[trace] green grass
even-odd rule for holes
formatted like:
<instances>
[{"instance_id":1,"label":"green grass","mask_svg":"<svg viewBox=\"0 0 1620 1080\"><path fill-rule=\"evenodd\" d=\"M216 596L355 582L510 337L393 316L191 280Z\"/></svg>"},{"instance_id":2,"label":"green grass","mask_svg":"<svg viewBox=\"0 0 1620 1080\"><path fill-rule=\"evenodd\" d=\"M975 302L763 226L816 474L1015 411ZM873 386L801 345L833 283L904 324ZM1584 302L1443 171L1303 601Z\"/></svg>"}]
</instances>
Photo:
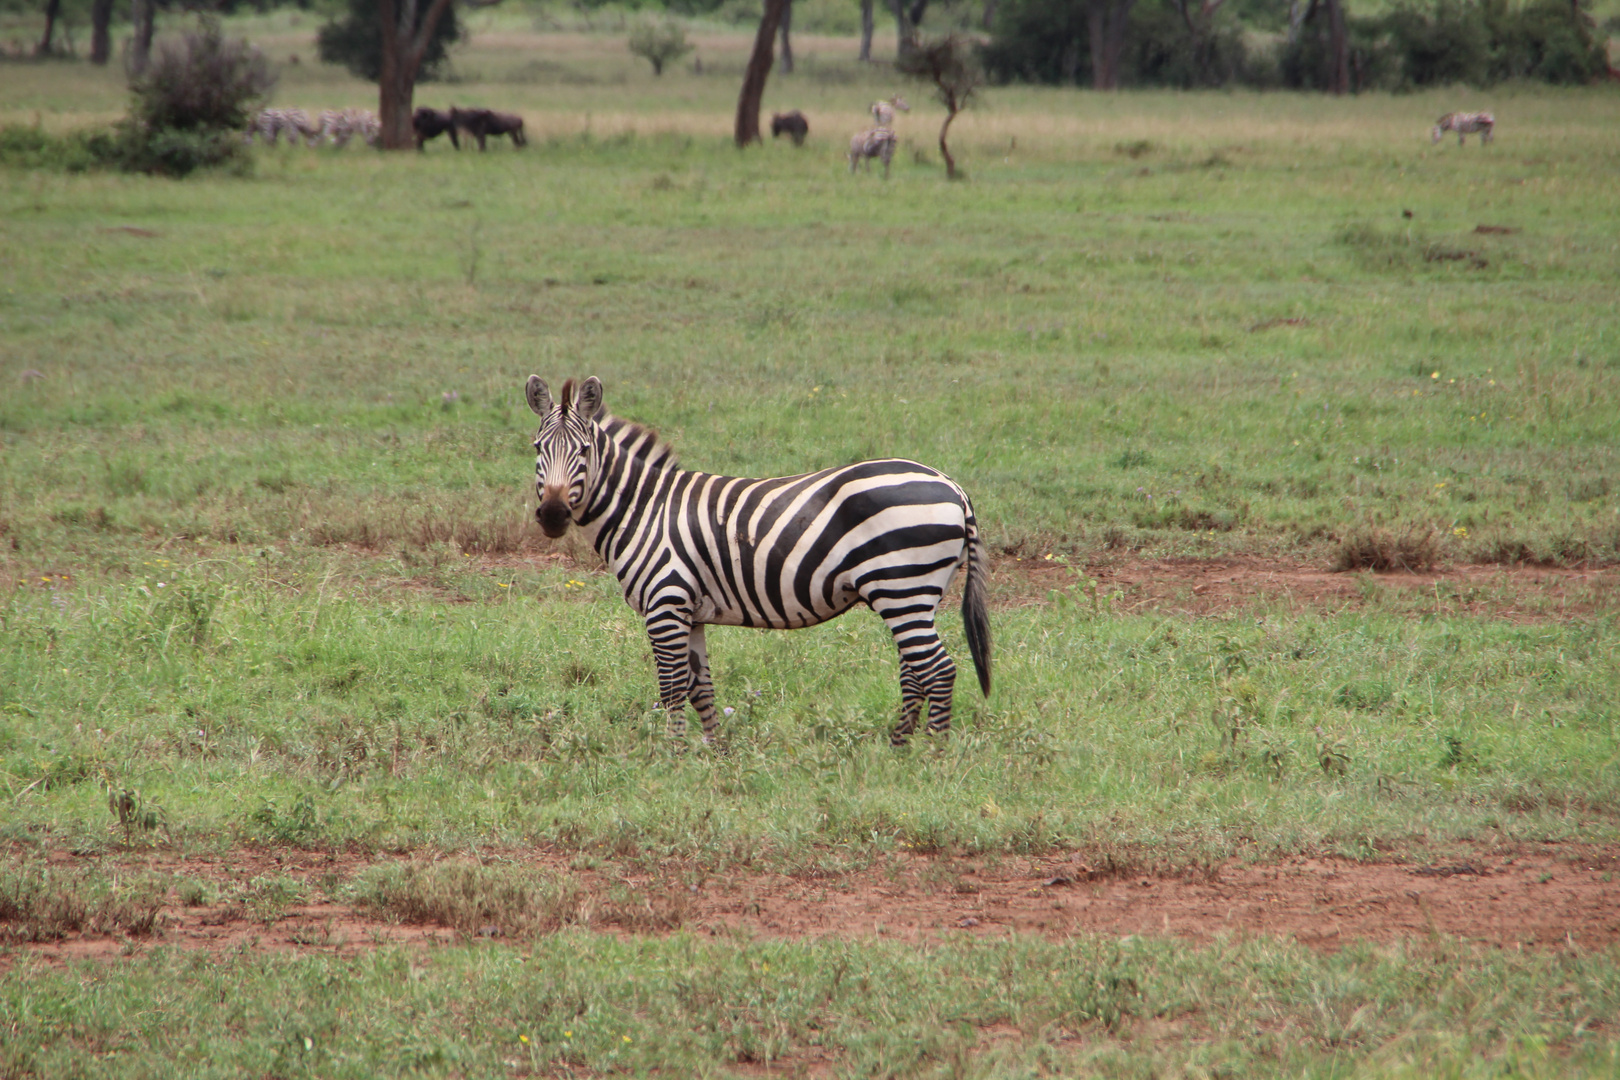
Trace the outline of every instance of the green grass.
<instances>
[{"instance_id":1,"label":"green grass","mask_svg":"<svg viewBox=\"0 0 1620 1080\"><path fill-rule=\"evenodd\" d=\"M351 958L234 954L222 960L159 948L112 967L68 972L27 961L0 985L0 1013L9 1025L0 1065L16 1076L262 1075L340 1077L654 1074L751 1075L767 1067L851 1076L985 1077L1085 1076L1608 1076L1617 1068L1613 1044L1602 1030L1620 995L1612 954L1476 951L1443 941L1351 948L1330 957L1280 942L1224 940L1202 947L1144 938L943 942L926 950L889 942L779 942L700 938L631 939L567 931L511 946L445 948L422 955L389 949Z\"/></svg>"},{"instance_id":2,"label":"green grass","mask_svg":"<svg viewBox=\"0 0 1620 1080\"><path fill-rule=\"evenodd\" d=\"M531 148L417 155L257 150L252 176L168 180L0 167L0 837L18 862L0 884L10 942L83 928L141 933L153 882L71 870L49 860L162 847L225 857L245 844L404 855L355 884L349 903L476 931L490 904L526 913L524 941L339 960L236 954L215 962L157 948L106 968L49 969L15 952L0 982L0 1073L273 1075L717 1072L783 1058L843 1075L1460 1075L1612 1073L1613 952L1493 953L1443 939L1320 956L1279 941L825 943L606 937L576 929L574 885L444 878L417 866L444 851L533 844L639 864L836 872L890 853L1085 852L1100 865L1149 871L1320 852L1367 860L1552 841L1613 845L1620 820L1617 627L1599 589L1569 617L1546 598L1516 593L1520 622L1446 613L1452 594L1416 604L1364 577L1354 611L1301 612L1285 597L1202 618L1071 591L1024 607L995 582L996 694L986 703L964 678L953 738L895 753L884 744L898 696L893 644L870 615L795 634L716 630L710 643L730 754L667 750L642 628L592 562L538 559L524 377L602 376L611 408L663 431L693 468L770 475L893 453L927 461L963 482L996 549L1026 559L1240 555L1356 565L1381 552L1460 560L1612 564L1620 557L1620 259L1611 91L1497 90L1495 146L1430 147L1426 130L1462 93L1345 99L1241 94L1096 94L1003 88L952 128L968 183L943 182L931 104L907 116L893 178L846 174L839 145L890 81L849 61L850 42L805 43L802 74L773 80L766 108L805 108L811 143L737 152L726 139L745 37L710 35L703 74L639 70L614 35L535 34L503 21L456 60L468 82L422 89L420 103L485 102L525 112ZM59 133L109 123L124 107L115 73L57 64L0 66L0 120ZM367 103L371 89L311 62L310 24L245 20L288 68L277 100L311 107ZM226 897L267 924L306 899L297 880L264 874ZM657 931L627 895L617 929ZM204 903L212 885L173 882L181 902Z\"/></svg>"}]
</instances>

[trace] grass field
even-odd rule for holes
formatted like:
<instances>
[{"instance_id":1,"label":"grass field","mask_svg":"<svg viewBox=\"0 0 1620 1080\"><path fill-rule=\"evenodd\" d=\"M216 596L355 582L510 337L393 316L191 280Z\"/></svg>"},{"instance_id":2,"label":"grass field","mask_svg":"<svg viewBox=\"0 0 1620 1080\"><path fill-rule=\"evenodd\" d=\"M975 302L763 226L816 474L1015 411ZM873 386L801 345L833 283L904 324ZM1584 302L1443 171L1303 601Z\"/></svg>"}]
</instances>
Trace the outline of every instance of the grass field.
<instances>
[{"instance_id":1,"label":"grass field","mask_svg":"<svg viewBox=\"0 0 1620 1080\"><path fill-rule=\"evenodd\" d=\"M1081 861L1098 880L1217 880L1224 868L1326 858L1335 866L1494 867L1530 852L1602 876L1620 859L1620 685L1612 567L1620 557L1620 233L1614 91L1529 89L1357 98L996 89L952 130L967 183L944 182L931 103L908 115L892 177L847 174L840 151L871 98L899 88L840 39L800 39L800 73L772 79L765 107L806 111L811 141L736 152L729 120L747 37L716 27L699 36L703 73L638 69L616 36L501 17L457 56L458 83L419 88L419 104L480 103L523 112L532 146L477 154L257 149L250 174L168 180L0 168L0 1024L0 1076L339 1075L1363 1076L1612 1075L1616 1068L1615 897L1595 884L1602 916L1565 939L1489 929L1307 947L1293 936L972 930L845 939L704 928L686 899L779 876L836 890L902 872L947 895L971 873ZM730 753L669 752L642 628L587 551L550 545L533 526L531 424L519 388L527 374L602 377L610 409L657 427L693 468L749 475L796 472L882 454L917 457L963 483L992 542L996 693L986 702L962 679L954 736L897 753L885 745L898 694L893 644L870 614L793 634L717 630L710 642ZM1422 590L1361 570L1331 605L1279 591L1217 601L1109 586L1174 560L1286 567L1461 566ZM112 121L124 107L116 77L76 65L0 65L0 121L63 131ZM286 13L234 23L286 60L277 102L316 107L369 103L374 90L312 62L311 26ZM359 912L375 932L193 952L172 929L188 910L263 929L314 908ZM1434 116L1477 104L1498 114L1495 146L1428 143ZM450 928L455 944L398 943L382 932L397 921ZM268 857L329 870L225 872ZM1556 598L1522 563L1569 584ZM115 943L75 961L72 944Z\"/></svg>"}]
</instances>

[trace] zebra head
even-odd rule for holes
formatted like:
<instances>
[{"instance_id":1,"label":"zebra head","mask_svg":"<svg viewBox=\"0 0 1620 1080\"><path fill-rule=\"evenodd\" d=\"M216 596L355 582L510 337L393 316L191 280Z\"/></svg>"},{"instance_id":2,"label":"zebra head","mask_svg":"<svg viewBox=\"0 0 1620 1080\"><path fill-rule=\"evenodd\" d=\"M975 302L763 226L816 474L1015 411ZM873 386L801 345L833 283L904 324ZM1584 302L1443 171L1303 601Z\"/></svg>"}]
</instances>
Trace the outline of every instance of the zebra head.
<instances>
[{"instance_id":1,"label":"zebra head","mask_svg":"<svg viewBox=\"0 0 1620 1080\"><path fill-rule=\"evenodd\" d=\"M525 388L528 405L540 418L540 427L533 445L536 451L537 520L547 537L556 538L563 536L575 513L584 508L587 493L594 484L598 462L598 438L601 433L595 419L602 406L603 386L595 376L588 378L576 391L573 379L564 382L559 400L553 401L546 383L536 375L530 375Z\"/></svg>"}]
</instances>

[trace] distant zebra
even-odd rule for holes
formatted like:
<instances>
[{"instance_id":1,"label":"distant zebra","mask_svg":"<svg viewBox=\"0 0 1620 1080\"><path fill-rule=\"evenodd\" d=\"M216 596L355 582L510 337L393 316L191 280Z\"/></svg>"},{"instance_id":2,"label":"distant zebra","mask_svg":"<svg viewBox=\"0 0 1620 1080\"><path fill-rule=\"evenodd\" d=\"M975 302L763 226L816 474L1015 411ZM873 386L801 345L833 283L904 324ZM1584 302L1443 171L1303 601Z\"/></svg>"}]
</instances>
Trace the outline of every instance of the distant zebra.
<instances>
[{"instance_id":1,"label":"distant zebra","mask_svg":"<svg viewBox=\"0 0 1620 1080\"><path fill-rule=\"evenodd\" d=\"M326 110L321 113L319 132L321 140L345 148L351 139L358 134L367 145L376 143L380 137L381 124L375 113L365 109L347 108L340 110Z\"/></svg>"},{"instance_id":2,"label":"distant zebra","mask_svg":"<svg viewBox=\"0 0 1620 1080\"><path fill-rule=\"evenodd\" d=\"M289 143L295 143L300 139L311 140L319 134L319 128L311 124L308 113L299 108L266 108L257 114L246 136L247 142L252 142L255 135L267 143L276 146L279 136L285 135Z\"/></svg>"},{"instance_id":3,"label":"distant zebra","mask_svg":"<svg viewBox=\"0 0 1620 1080\"><path fill-rule=\"evenodd\" d=\"M870 158L880 158L883 164L885 179L889 174L890 165L897 142L897 136L893 130L884 126L855 134L851 139L848 155L850 170L853 175L858 165L864 161L869 169Z\"/></svg>"},{"instance_id":4,"label":"distant zebra","mask_svg":"<svg viewBox=\"0 0 1620 1080\"><path fill-rule=\"evenodd\" d=\"M671 736L684 739L688 701L700 715L705 743L713 741L718 725L705 642L706 624L789 629L823 623L864 602L887 623L899 650L902 705L890 742L902 746L925 714L930 733L949 730L956 668L934 628L939 602L958 569L966 566L963 612L967 641L985 695L991 684L991 639L986 607L987 555L969 499L958 485L932 468L899 459L868 461L798 476L764 479L732 478L679 469L670 447L649 430L605 414L601 381L565 382L556 401L541 378L531 375L525 389L528 406L541 418L536 440L537 520L548 537L562 537L571 523L580 527L620 582L625 599L646 621Z\"/></svg>"},{"instance_id":5,"label":"distant zebra","mask_svg":"<svg viewBox=\"0 0 1620 1080\"><path fill-rule=\"evenodd\" d=\"M1456 131L1461 146L1465 141L1465 135L1471 133L1479 133L1482 144L1491 142L1493 138L1494 116L1489 112L1461 112L1446 114L1438 120L1431 132L1431 141L1438 144L1446 131Z\"/></svg>"},{"instance_id":6,"label":"distant zebra","mask_svg":"<svg viewBox=\"0 0 1620 1080\"><path fill-rule=\"evenodd\" d=\"M896 110L903 112L910 112L910 106L901 96L897 95L889 99L874 102L869 108L879 128L891 128L894 122Z\"/></svg>"}]
</instances>

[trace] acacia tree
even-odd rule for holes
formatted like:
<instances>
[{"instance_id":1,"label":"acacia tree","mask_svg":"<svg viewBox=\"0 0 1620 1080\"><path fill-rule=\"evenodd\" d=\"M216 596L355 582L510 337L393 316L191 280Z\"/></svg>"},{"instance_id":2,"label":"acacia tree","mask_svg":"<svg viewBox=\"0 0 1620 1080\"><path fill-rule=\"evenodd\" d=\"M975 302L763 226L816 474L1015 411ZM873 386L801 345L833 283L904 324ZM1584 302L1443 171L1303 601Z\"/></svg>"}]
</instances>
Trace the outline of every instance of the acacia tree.
<instances>
[{"instance_id":1,"label":"acacia tree","mask_svg":"<svg viewBox=\"0 0 1620 1080\"><path fill-rule=\"evenodd\" d=\"M764 90L774 58L773 45L789 0L764 0L764 9L740 92L734 128L734 141L739 148L762 141L759 126L759 113Z\"/></svg>"},{"instance_id":2,"label":"acacia tree","mask_svg":"<svg viewBox=\"0 0 1620 1080\"><path fill-rule=\"evenodd\" d=\"M411 120L415 83L434 31L450 4L450 0L429 0L428 9L417 19L418 0L379 0L379 27L382 47L379 95L380 144L385 149L415 149L414 134Z\"/></svg>"},{"instance_id":3,"label":"acacia tree","mask_svg":"<svg viewBox=\"0 0 1620 1080\"><path fill-rule=\"evenodd\" d=\"M984 73L976 58L973 41L953 33L936 39L914 42L912 48L895 62L897 70L918 80L932 83L938 100L945 106L948 114L939 132L939 147L947 168L947 179L957 179L959 175L947 141L949 127L958 113L968 106L984 83Z\"/></svg>"}]
</instances>

